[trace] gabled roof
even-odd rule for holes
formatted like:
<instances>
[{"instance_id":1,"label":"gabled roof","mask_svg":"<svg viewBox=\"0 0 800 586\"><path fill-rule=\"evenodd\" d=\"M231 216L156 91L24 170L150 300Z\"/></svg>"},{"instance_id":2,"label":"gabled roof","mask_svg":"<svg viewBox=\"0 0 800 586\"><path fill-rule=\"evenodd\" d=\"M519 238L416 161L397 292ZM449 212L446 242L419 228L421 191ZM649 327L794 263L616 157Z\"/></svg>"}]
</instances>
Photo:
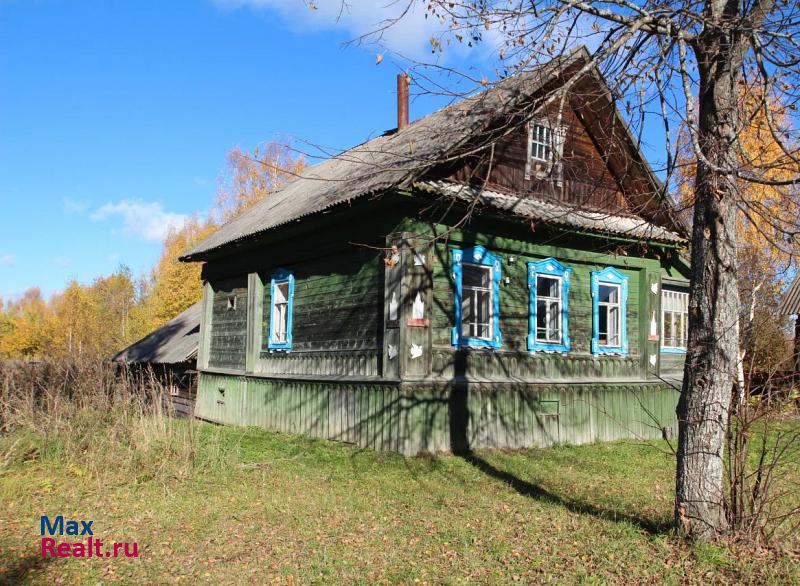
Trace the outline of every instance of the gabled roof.
<instances>
[{"instance_id":1,"label":"gabled roof","mask_svg":"<svg viewBox=\"0 0 800 586\"><path fill-rule=\"evenodd\" d=\"M118 353L112 360L116 362L133 363L176 364L186 362L196 358L199 341L201 303L196 303L158 329Z\"/></svg>"},{"instance_id":2,"label":"gabled roof","mask_svg":"<svg viewBox=\"0 0 800 586\"><path fill-rule=\"evenodd\" d=\"M529 117L541 106L544 90L554 84L560 85L590 61L590 55L584 47L521 75L504 79L492 88L428 115L398 131L388 132L305 170L302 174L225 225L182 257L184 261L203 260L207 253L232 243L241 241L287 223L369 194L374 194L393 188L409 188L428 171L447 162L455 161L497 140L498 136L488 130L497 126L498 121ZM620 124L612 125L625 130L618 137L632 153L649 186L648 200L636 204L641 213L658 216L658 223L681 233L682 225L647 162L635 146L624 122L619 118ZM597 71L585 77L596 82L603 80ZM476 144L476 136L488 138L484 145ZM601 92L606 100L607 87L601 82ZM612 106L610 116L619 116ZM658 201L653 205L653 193Z\"/></svg>"},{"instance_id":3,"label":"gabled roof","mask_svg":"<svg viewBox=\"0 0 800 586\"><path fill-rule=\"evenodd\" d=\"M800 315L800 275L798 275L783 296L783 300L780 309L780 313L783 315Z\"/></svg>"}]
</instances>

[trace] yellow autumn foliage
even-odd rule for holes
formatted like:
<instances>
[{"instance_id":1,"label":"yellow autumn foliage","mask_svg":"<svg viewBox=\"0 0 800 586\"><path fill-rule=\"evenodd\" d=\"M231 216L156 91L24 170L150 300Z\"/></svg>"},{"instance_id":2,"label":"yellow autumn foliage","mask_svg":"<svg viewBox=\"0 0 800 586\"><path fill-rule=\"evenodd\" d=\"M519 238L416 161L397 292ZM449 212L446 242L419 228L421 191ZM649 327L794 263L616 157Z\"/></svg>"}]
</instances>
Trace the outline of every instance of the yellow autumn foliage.
<instances>
[{"instance_id":1,"label":"yellow autumn foliage","mask_svg":"<svg viewBox=\"0 0 800 586\"><path fill-rule=\"evenodd\" d=\"M198 301L202 296L201 263L181 263L178 258L220 227L222 222L229 221L274 190L305 167L302 157L296 157L289 147L283 144L271 143L249 154L234 148L228 155L229 178L219 193L214 207L206 218L194 217L178 229L171 230L165 238L160 258L151 271L136 280L124 265L111 275L98 278L86 286L74 280L48 301L44 301L38 288L29 289L16 301L0 301L0 358L36 359L67 356L78 357L109 358L118 351L162 325Z\"/></svg>"},{"instance_id":2,"label":"yellow autumn foliage","mask_svg":"<svg viewBox=\"0 0 800 586\"><path fill-rule=\"evenodd\" d=\"M227 154L228 174L226 183L219 191L215 202L217 211L223 223L231 220L299 174L307 166L304 157L295 153L287 144L272 142L262 147L256 147L251 155L238 148L233 149Z\"/></svg>"},{"instance_id":3,"label":"yellow autumn foliage","mask_svg":"<svg viewBox=\"0 0 800 586\"><path fill-rule=\"evenodd\" d=\"M791 122L790 110L767 96L771 122L763 109L763 92L758 88L742 85L740 91L741 118L744 122L738 138L740 147L740 172L757 180L739 179L740 195L738 236L740 255L748 255L772 266L787 268L796 262L794 256L800 252L800 244L789 236L800 227L800 194L796 185L771 185L766 183L786 181L797 176L800 169L792 157L788 156L773 134L772 129L776 129L780 134ZM696 168L694 152L685 136L678 160L678 186L679 198L683 207L690 208L694 202L694 188ZM784 141L784 145L794 149L794 157L800 154L797 145L787 145Z\"/></svg>"}]
</instances>

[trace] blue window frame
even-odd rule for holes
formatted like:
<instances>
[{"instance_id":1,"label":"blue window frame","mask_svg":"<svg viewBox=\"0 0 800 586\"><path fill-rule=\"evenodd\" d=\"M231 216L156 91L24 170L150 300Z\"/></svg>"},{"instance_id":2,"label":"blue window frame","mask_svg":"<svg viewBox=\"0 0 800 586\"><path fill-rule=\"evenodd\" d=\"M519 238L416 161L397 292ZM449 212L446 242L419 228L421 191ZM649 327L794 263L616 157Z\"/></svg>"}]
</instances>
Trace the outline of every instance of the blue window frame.
<instances>
[{"instance_id":1,"label":"blue window frame","mask_svg":"<svg viewBox=\"0 0 800 586\"><path fill-rule=\"evenodd\" d=\"M501 278L501 257L493 254L482 246L478 245L464 250L452 249L453 273L455 288L454 311L455 318L451 338L452 345L460 347L477 347L500 348L502 344L499 320L500 307L499 300L499 286Z\"/></svg>"},{"instance_id":2,"label":"blue window frame","mask_svg":"<svg viewBox=\"0 0 800 586\"><path fill-rule=\"evenodd\" d=\"M628 278L612 267L608 267L599 271L593 271L591 277L591 286L593 322L593 335L591 345L592 353L596 355L611 354L625 355L628 351L627 328L626 316L627 312L628 284Z\"/></svg>"},{"instance_id":3,"label":"blue window frame","mask_svg":"<svg viewBox=\"0 0 800 586\"><path fill-rule=\"evenodd\" d=\"M282 350L289 351L292 347L292 327L295 281L293 273L284 269L280 269L272 275L270 286L270 308L269 335L267 347L272 350Z\"/></svg>"},{"instance_id":4,"label":"blue window frame","mask_svg":"<svg viewBox=\"0 0 800 586\"><path fill-rule=\"evenodd\" d=\"M567 353L570 349L570 340L568 330L568 294L572 269L563 265L553 257L541 261L528 263L529 307L529 333L527 339L527 347L529 351L538 351Z\"/></svg>"}]
</instances>

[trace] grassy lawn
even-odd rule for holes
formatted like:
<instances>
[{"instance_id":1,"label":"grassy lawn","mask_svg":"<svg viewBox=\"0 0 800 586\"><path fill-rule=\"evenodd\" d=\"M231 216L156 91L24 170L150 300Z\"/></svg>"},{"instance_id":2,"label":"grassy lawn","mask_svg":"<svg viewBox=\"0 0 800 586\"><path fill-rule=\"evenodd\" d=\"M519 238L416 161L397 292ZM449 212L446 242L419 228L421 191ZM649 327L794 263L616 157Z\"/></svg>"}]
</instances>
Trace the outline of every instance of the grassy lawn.
<instances>
[{"instance_id":1,"label":"grassy lawn","mask_svg":"<svg viewBox=\"0 0 800 586\"><path fill-rule=\"evenodd\" d=\"M83 459L61 457L58 444L27 436L0 438L0 453L12 454L0 472L0 582L61 583L279 583L284 584L471 583L800 583L800 564L789 555L766 551L756 556L717 546L689 547L674 535L671 526L674 460L663 442L624 442L508 453L481 453L469 459L452 456L410 459L262 431L194 424L193 456L188 460L155 442L141 459L119 458L88 445ZM108 541L138 542L139 559L40 559L39 516L45 514L92 520L95 537Z\"/></svg>"}]
</instances>

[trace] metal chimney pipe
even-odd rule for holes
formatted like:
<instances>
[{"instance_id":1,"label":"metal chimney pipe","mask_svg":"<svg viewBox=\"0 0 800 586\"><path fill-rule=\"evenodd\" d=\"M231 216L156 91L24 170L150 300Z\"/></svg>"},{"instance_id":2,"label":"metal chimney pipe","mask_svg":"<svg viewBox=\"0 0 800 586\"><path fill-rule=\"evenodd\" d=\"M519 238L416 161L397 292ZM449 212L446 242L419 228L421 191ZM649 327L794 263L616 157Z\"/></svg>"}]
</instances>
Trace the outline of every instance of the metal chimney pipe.
<instances>
[{"instance_id":1,"label":"metal chimney pipe","mask_svg":"<svg viewBox=\"0 0 800 586\"><path fill-rule=\"evenodd\" d=\"M408 125L409 119L409 91L410 79L408 75L403 73L397 75L397 128L399 132Z\"/></svg>"}]
</instances>

